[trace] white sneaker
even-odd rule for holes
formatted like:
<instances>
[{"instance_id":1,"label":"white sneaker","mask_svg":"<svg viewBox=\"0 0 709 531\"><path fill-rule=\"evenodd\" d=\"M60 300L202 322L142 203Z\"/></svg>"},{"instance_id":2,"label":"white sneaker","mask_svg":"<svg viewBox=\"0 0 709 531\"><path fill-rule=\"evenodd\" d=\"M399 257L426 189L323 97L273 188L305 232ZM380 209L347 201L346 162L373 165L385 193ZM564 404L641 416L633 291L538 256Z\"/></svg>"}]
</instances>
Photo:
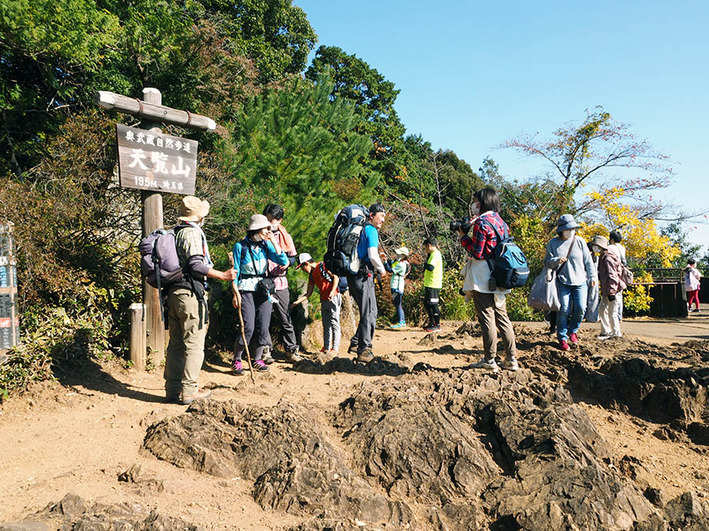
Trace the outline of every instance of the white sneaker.
<instances>
[{"instance_id":1,"label":"white sneaker","mask_svg":"<svg viewBox=\"0 0 709 531\"><path fill-rule=\"evenodd\" d=\"M514 371L520 370L519 369L519 365L517 360L514 357L509 359L505 359L502 363L502 367L507 370Z\"/></svg>"},{"instance_id":2,"label":"white sneaker","mask_svg":"<svg viewBox=\"0 0 709 531\"><path fill-rule=\"evenodd\" d=\"M606 340L611 338L613 336L605 334L601 334L596 337L596 339L601 340Z\"/></svg>"},{"instance_id":3,"label":"white sneaker","mask_svg":"<svg viewBox=\"0 0 709 531\"><path fill-rule=\"evenodd\" d=\"M499 372L499 367L494 359L488 360L483 359L478 362L474 363L469 366L472 368L477 368L487 370L495 373Z\"/></svg>"}]
</instances>

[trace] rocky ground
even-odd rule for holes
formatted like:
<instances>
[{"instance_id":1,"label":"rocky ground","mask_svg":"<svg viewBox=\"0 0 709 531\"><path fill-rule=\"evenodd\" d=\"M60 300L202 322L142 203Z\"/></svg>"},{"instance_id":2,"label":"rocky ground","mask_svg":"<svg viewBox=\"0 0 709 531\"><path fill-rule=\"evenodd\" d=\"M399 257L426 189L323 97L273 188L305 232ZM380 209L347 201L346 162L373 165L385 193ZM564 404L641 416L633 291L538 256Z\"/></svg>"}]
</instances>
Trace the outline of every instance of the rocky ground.
<instances>
[{"instance_id":1,"label":"rocky ground","mask_svg":"<svg viewBox=\"0 0 709 531\"><path fill-rule=\"evenodd\" d=\"M580 346L567 353L559 352L540 324L516 325L521 371L486 374L468 367L481 355L481 341L474 325L447 322L440 334L427 334L421 330L377 331L374 361L364 366L342 356L331 360L312 357L294 366L276 363L268 374L256 374L256 382L230 375L226 361L212 354L202 373L202 384L213 390L213 398L186 407L162 403L162 375L89 364L61 382L44 384L3 403L0 410L0 529L263 529L284 530L417 529L422 530L495 529L709 529L709 321L694 315L683 321L624 321L625 339L601 342L594 339L598 325L583 325Z\"/></svg>"}]
</instances>

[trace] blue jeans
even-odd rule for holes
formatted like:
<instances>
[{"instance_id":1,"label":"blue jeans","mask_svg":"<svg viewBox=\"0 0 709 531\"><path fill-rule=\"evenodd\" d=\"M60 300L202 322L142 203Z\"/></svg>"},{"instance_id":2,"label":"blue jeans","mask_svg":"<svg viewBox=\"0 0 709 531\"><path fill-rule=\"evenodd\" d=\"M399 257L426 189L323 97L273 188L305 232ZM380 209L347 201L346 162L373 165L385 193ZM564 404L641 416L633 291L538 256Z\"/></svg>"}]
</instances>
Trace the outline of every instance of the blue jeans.
<instances>
[{"instance_id":1,"label":"blue jeans","mask_svg":"<svg viewBox=\"0 0 709 531\"><path fill-rule=\"evenodd\" d=\"M588 288L585 283L578 286L571 286L557 282L557 284L561 307L557 314L557 339L566 341L571 333L577 333L578 331L586 309L588 292Z\"/></svg>"}]
</instances>

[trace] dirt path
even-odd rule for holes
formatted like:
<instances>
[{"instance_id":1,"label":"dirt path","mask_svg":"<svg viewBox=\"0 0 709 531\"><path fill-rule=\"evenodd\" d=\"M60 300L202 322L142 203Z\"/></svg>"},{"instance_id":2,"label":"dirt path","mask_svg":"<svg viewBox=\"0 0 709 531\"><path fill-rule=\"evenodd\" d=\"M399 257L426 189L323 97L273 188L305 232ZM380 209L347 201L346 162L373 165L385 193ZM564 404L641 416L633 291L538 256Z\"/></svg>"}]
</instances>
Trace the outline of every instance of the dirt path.
<instances>
[{"instance_id":1,"label":"dirt path","mask_svg":"<svg viewBox=\"0 0 709 531\"><path fill-rule=\"evenodd\" d=\"M140 448L148 426L163 418L180 414L186 407L162 404L163 382L160 372L148 373L91 365L70 381L38 385L25 395L2 403L0 412L0 523L18 520L71 492L88 500L106 503L129 502L212 529L275 529L298 521L287 515L264 512L250 497L250 484L237 477L224 480L167 465ZM599 430L619 455L635 455L646 462L651 484L672 494L693 488L709 493L709 456L695 452L688 444L657 440L651 427L617 411L610 412L598 406L583 404ZM285 398L321 410L331 408L350 395L353 386L373 376L343 373L319 375L304 374L278 362L267 375L258 374L255 387L247 377L232 376L224 363L207 363L201 377L201 385L212 389L214 400L235 398L249 404L272 405ZM434 366L463 366L480 358L481 344L480 338L434 339L428 344L418 344L428 335L418 328L401 331L377 331L374 354L403 356L410 362L424 361ZM662 344L693 339L709 339L709 315L694 314L687 319L654 321L625 320L623 326L626 335ZM118 476L134 465L140 465L137 482L119 481ZM598 325L584 325L582 337L597 333ZM445 323L442 336L455 330L457 323ZM538 330L543 323L524 324ZM438 354L430 353L434 345Z\"/></svg>"}]
</instances>

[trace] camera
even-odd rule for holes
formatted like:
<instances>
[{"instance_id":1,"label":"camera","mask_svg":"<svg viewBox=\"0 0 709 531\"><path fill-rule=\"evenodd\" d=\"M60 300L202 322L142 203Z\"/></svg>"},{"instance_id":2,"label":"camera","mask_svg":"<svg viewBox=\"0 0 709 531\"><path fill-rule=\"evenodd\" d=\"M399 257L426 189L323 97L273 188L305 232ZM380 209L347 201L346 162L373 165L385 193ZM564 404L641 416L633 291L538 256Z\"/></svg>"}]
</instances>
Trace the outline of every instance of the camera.
<instances>
[{"instance_id":1,"label":"camera","mask_svg":"<svg viewBox=\"0 0 709 531\"><path fill-rule=\"evenodd\" d=\"M460 229L466 234L468 233L474 222L472 218L460 218L462 219L452 220L450 223L449 228L451 232L456 232Z\"/></svg>"}]
</instances>

